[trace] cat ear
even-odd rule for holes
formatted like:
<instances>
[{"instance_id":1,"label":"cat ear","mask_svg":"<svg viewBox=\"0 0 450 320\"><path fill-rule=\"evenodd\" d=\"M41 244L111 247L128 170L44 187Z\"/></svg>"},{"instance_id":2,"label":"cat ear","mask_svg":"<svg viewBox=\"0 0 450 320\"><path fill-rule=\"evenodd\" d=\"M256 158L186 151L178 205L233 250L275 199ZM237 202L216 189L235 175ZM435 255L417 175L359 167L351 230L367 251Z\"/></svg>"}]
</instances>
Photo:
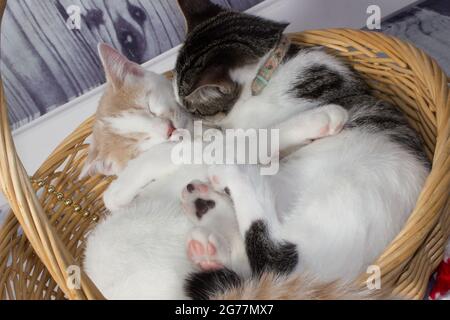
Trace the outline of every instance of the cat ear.
<instances>
[{"instance_id":1,"label":"cat ear","mask_svg":"<svg viewBox=\"0 0 450 320\"><path fill-rule=\"evenodd\" d=\"M195 101L199 99L207 100L216 98L220 95L227 95L233 93L236 87L236 83L232 80L229 74L228 69L224 66L213 66L206 69L203 73L200 79L194 87L193 92L185 98L189 101Z\"/></svg>"},{"instance_id":2,"label":"cat ear","mask_svg":"<svg viewBox=\"0 0 450 320\"><path fill-rule=\"evenodd\" d=\"M139 78L144 77L145 71L141 66L129 60L124 56L116 50L107 44L101 43L98 47L99 54L106 74L107 81L112 84L115 89L119 89L124 85L126 81L129 76L133 76Z\"/></svg>"},{"instance_id":3,"label":"cat ear","mask_svg":"<svg viewBox=\"0 0 450 320\"><path fill-rule=\"evenodd\" d=\"M187 33L189 33L199 24L213 17L226 10L208 0L178 0L178 4L185 18L187 29Z\"/></svg>"}]
</instances>

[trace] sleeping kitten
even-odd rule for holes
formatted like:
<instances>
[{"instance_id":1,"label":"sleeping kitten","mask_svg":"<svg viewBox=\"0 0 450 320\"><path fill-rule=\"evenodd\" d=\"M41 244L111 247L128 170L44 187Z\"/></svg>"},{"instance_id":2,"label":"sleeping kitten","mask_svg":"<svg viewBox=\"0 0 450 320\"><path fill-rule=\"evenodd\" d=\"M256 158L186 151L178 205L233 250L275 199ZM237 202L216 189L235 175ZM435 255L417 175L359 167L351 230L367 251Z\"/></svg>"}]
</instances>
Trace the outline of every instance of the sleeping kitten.
<instances>
[{"instance_id":1,"label":"sleeping kitten","mask_svg":"<svg viewBox=\"0 0 450 320\"><path fill-rule=\"evenodd\" d=\"M272 272L283 275L308 273L322 281L352 280L366 270L400 231L412 211L430 169L430 165L419 137L409 126L401 112L389 104L373 97L367 86L354 71L341 61L320 48L309 48L291 44L284 48L283 32L287 25L244 14L226 10L206 0L178 0L186 19L188 35L177 62L174 84L177 99L188 112L210 124L226 128L291 128L281 132L281 139L288 142L306 136L305 129L322 127L328 133L319 123L325 119L339 119L333 130L340 133L314 142L296 151L283 161L279 175L265 179L254 177L238 178L247 174L232 174L235 180L221 176L234 197L241 235L246 238L264 239L264 246L246 247L250 260L256 251L259 261L253 272ZM200 281L189 284L195 288L205 279L199 274ZM261 192L260 184L268 186L269 193ZM271 63L281 59L279 65ZM306 126L294 126L300 122ZM248 181L259 181L249 185Z\"/></svg>"},{"instance_id":2,"label":"sleeping kitten","mask_svg":"<svg viewBox=\"0 0 450 320\"><path fill-rule=\"evenodd\" d=\"M207 208L216 213L203 218L200 224L193 224L188 216L184 215L180 199L181 190L193 179L207 179L206 169L202 166L180 166L171 165L170 151L176 143L169 141L174 130L172 122L178 126L190 126L190 121L178 108L169 82L162 76L154 74L131 62L109 46L101 44L99 50L107 77L107 86L99 105L88 159L84 172L90 174L118 175L118 179L112 184L105 194L105 205L111 210L111 214L95 228L88 238L85 253L84 266L88 274L106 297L110 299L186 299L190 298L184 289L184 281L192 272L219 267L212 261L188 254L196 249L196 238L204 236L196 231L200 226L218 235L208 238L213 244L224 236L233 241L227 241L226 246L234 245L229 267L242 276L250 273L242 240L239 235L233 210L228 201L216 202L213 209L210 201L197 204L199 212ZM151 173L154 169L158 174L158 180L154 182ZM125 200L126 205L120 206L114 204ZM221 219L221 215L225 215L231 219ZM210 247L209 252L215 248Z\"/></svg>"}]
</instances>

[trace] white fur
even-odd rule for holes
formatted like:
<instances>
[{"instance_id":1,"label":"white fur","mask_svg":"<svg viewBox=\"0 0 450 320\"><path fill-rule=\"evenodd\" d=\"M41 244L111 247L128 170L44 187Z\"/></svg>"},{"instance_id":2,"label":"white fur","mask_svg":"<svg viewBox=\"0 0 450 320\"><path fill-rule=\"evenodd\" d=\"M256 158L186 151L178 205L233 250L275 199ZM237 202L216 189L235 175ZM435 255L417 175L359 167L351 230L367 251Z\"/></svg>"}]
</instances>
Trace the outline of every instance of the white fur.
<instances>
[{"instance_id":1,"label":"white fur","mask_svg":"<svg viewBox=\"0 0 450 320\"><path fill-rule=\"evenodd\" d=\"M206 170L201 166L195 166L182 168L171 165L170 153L173 144L168 141L169 119L179 128L190 127L190 118L180 110L175 100L169 81L163 77L144 70L128 61L116 51L105 45L100 45L100 53L108 74L114 79L143 86L142 91L147 92L137 104L141 106L148 106L147 111L126 111L114 117L99 119L99 128L111 130L120 135L146 134L143 138L135 141L142 154L128 163L127 167L121 172L115 168L116 164L110 159L96 159L92 164L88 164L85 171L119 174L118 179L111 184L104 196L104 200L111 213L106 219L100 222L87 239L84 264L86 271L105 296L110 299L187 299L183 287L183 280L192 272L199 269L187 258L185 242L194 226L183 212L180 200L181 190L195 178L206 179ZM211 230L215 230L220 227L213 218L201 225Z\"/></svg>"},{"instance_id":2,"label":"white fur","mask_svg":"<svg viewBox=\"0 0 450 320\"><path fill-rule=\"evenodd\" d=\"M240 179L228 169L223 173L212 173L225 179L232 193L241 233L244 235L254 221L262 219L268 221L274 240L291 242L298 246L300 261L297 271L313 274L323 281L343 280L350 281L367 270L368 266L376 260L383 250L398 233L406 221L414 206L427 172L401 148L389 142L386 138L361 132L344 132L337 136L318 141L303 148L288 158L276 177L262 178L257 170L244 173L249 179Z\"/></svg>"},{"instance_id":3,"label":"white fur","mask_svg":"<svg viewBox=\"0 0 450 320\"><path fill-rule=\"evenodd\" d=\"M183 213L181 191L191 182L196 179L207 180L207 170L202 166L170 166L164 171L154 170L153 162L148 162L146 156L136 159L142 166L128 166L105 193L105 202L108 207L114 206L110 216L100 223L88 238L85 252L84 269L105 296L109 299L154 299L158 300L173 299L189 299L182 287L190 273L201 271L187 256L187 241L194 239L201 240L209 240L211 236L225 241L215 243L223 264L244 276L248 276L250 272L243 241L237 232L237 224L232 207L218 197L216 208L201 220L193 218L192 211ZM122 203L128 201L127 205L117 206L117 198ZM130 197L126 198L130 193L129 189L136 190Z\"/></svg>"},{"instance_id":4,"label":"white fur","mask_svg":"<svg viewBox=\"0 0 450 320\"><path fill-rule=\"evenodd\" d=\"M181 209L177 203L173 201L151 201L137 202L128 208L113 214L100 224L96 228L90 236L86 247L84 267L87 273L105 296L109 299L187 299L183 291L183 281L179 280L196 269L190 263L186 255L185 245L186 235L191 227L189 220L180 215Z\"/></svg>"},{"instance_id":5,"label":"white fur","mask_svg":"<svg viewBox=\"0 0 450 320\"><path fill-rule=\"evenodd\" d=\"M168 140L169 118L177 125L189 125L189 119L179 108L172 93L170 82L162 76L147 72L144 79L126 74L122 74L126 81L140 81L139 84L145 84L149 93L145 101L138 102L139 105L148 105L149 112L124 112L117 116L99 120L100 124L120 135L126 136L130 134L147 134L147 138L136 142L142 153L139 157L131 161L123 171L119 173L119 178L111 184L104 196L104 200L111 213L105 220L100 222L87 239L84 264L85 270L106 297L110 299L187 299L183 287L183 279L198 269L186 256L186 240L193 225L183 212L180 200L181 190L195 178L206 179L206 170L200 166L185 168L170 165L170 153L173 145ZM115 162L106 159L97 160L95 167L87 166L88 170L105 173L114 171ZM215 231L216 227L212 221L207 227Z\"/></svg>"},{"instance_id":6,"label":"white fur","mask_svg":"<svg viewBox=\"0 0 450 320\"><path fill-rule=\"evenodd\" d=\"M151 94L147 97L148 101L143 102L149 105L150 110L155 116L170 119L173 117L173 113L177 112L179 109L171 88L171 82L166 78L162 76L150 72L145 81L152 84Z\"/></svg>"},{"instance_id":7,"label":"white fur","mask_svg":"<svg viewBox=\"0 0 450 320\"><path fill-rule=\"evenodd\" d=\"M125 136L129 134L147 134L148 138L147 143L140 144L140 149L143 151L154 145L167 141L169 130L169 120L165 120L140 113L132 112L124 112L117 116L106 118L102 120L107 126L117 134Z\"/></svg>"},{"instance_id":8,"label":"white fur","mask_svg":"<svg viewBox=\"0 0 450 320\"><path fill-rule=\"evenodd\" d=\"M275 72L267 87L257 96L252 96L251 86L254 78L262 64L265 62L266 58L262 58L259 63L239 69L233 70L230 75L233 80L239 82L243 87L243 91L239 100L230 112L225 118L220 120L217 124L226 128L270 128L283 122L289 119L294 115L298 115L317 106L318 102L299 99L287 94L287 90L303 71L315 63L325 64L332 69L339 71L345 74L345 68L335 60L330 59L330 57L321 51L310 51L305 53L301 53L295 58L282 65L277 72Z\"/></svg>"}]
</instances>

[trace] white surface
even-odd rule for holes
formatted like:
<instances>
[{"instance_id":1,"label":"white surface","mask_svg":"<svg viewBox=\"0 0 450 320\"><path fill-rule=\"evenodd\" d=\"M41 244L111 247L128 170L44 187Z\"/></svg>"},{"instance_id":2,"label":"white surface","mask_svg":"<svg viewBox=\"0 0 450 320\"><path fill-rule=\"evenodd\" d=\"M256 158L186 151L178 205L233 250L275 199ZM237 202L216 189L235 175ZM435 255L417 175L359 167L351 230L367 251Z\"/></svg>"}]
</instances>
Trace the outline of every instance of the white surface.
<instances>
[{"instance_id":1,"label":"white surface","mask_svg":"<svg viewBox=\"0 0 450 320\"><path fill-rule=\"evenodd\" d=\"M415 0L268 0L248 10L250 13L277 20L291 22L287 32L300 31L306 29L314 29L334 27L341 27L360 28L365 26L368 15L366 11L369 5L380 5L383 18L397 11L418 1ZM14 132L14 138L19 155L29 173L34 173L61 141L85 120L94 113L103 88L100 87L74 100ZM147 62L144 66L150 70L157 72L163 72L173 68L179 46ZM5 203L0 194L0 207Z\"/></svg>"},{"instance_id":2,"label":"white surface","mask_svg":"<svg viewBox=\"0 0 450 320\"><path fill-rule=\"evenodd\" d=\"M290 22L291 24L287 32L295 32L307 29L338 28L338 27L357 28L361 28L366 25L368 14L366 13L367 9L370 5L378 5L381 9L382 17L387 17L398 11L419 1L415 0L268 0L249 10L259 15L274 19Z\"/></svg>"}]
</instances>

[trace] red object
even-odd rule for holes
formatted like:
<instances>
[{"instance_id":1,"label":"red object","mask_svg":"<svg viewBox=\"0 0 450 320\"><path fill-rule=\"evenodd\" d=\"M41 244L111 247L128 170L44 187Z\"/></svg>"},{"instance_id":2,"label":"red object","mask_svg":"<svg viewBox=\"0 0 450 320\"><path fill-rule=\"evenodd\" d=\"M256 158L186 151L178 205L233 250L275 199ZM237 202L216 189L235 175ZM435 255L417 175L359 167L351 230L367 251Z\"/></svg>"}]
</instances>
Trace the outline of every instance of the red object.
<instances>
[{"instance_id":1,"label":"red object","mask_svg":"<svg viewBox=\"0 0 450 320\"><path fill-rule=\"evenodd\" d=\"M431 292L430 291L429 299L434 300L446 299L450 299L450 242L447 247L446 254L444 260L439 267L435 275L435 281L434 286Z\"/></svg>"}]
</instances>

